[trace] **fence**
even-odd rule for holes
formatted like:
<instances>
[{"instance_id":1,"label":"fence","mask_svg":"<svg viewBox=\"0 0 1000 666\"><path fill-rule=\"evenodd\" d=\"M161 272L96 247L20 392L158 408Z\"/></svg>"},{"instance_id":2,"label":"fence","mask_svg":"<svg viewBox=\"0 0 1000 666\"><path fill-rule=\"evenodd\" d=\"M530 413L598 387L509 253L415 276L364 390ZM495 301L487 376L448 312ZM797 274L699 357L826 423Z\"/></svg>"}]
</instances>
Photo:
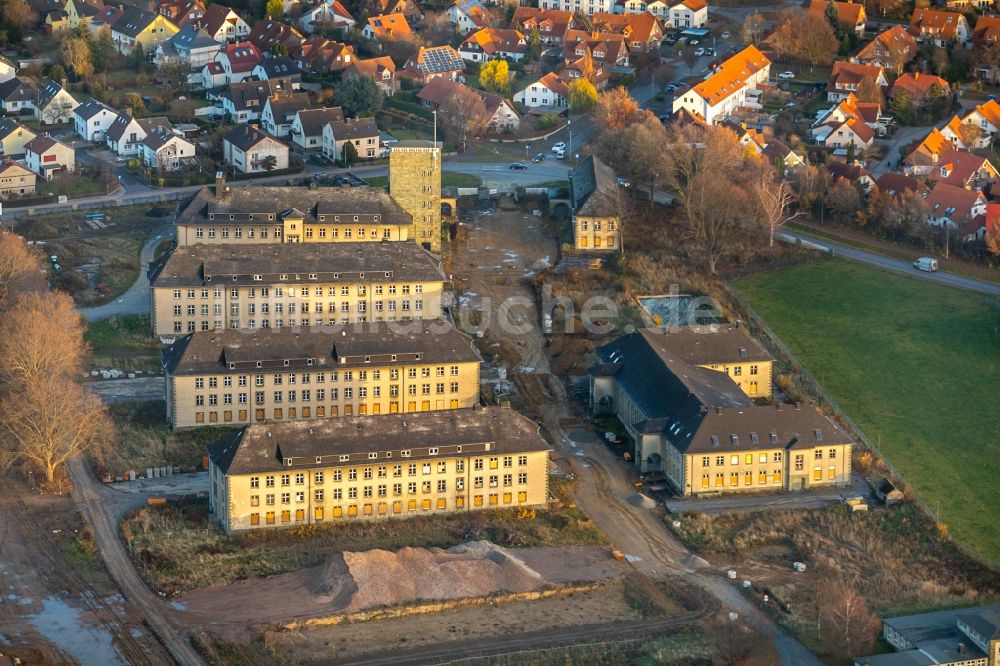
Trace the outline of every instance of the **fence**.
<instances>
[{"instance_id":1,"label":"fence","mask_svg":"<svg viewBox=\"0 0 1000 666\"><path fill-rule=\"evenodd\" d=\"M899 480L908 491L905 477L896 470L889 461L882 456L876 444L872 443L857 424L840 408L838 404L817 379L803 365L774 332L742 297L726 283L722 283L722 289L726 296L732 312L737 313L757 339L761 340L772 354L787 367L793 370L800 379L803 387L815 398L820 406L833 414L835 419L847 430L850 435L870 450L895 480ZM963 554L987 566L995 569L1000 568L1000 563L995 562L956 540L949 534L949 539ZM912 492L906 492L907 496L924 513L936 523L940 522L936 512L932 510L928 504Z\"/></svg>"}]
</instances>

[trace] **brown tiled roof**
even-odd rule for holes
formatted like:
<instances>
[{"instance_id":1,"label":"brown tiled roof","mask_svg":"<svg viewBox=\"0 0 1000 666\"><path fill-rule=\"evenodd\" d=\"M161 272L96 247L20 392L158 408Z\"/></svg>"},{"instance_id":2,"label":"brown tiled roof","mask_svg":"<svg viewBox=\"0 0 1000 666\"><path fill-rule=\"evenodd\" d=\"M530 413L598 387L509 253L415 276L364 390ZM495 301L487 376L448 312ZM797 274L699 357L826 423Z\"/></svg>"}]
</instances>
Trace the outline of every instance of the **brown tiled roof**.
<instances>
[{"instance_id":1,"label":"brown tiled roof","mask_svg":"<svg viewBox=\"0 0 1000 666\"><path fill-rule=\"evenodd\" d=\"M834 3L837 11L839 23L843 26L852 28L864 22L864 4L860 2L841 2L837 1ZM824 16L829 4L828 0L811 0L807 10L811 13Z\"/></svg>"},{"instance_id":2,"label":"brown tiled roof","mask_svg":"<svg viewBox=\"0 0 1000 666\"><path fill-rule=\"evenodd\" d=\"M499 52L510 53L524 53L528 50L526 36L517 30L486 27L475 32L467 37L460 46L460 50L480 50L487 55L492 55Z\"/></svg>"},{"instance_id":3,"label":"brown tiled roof","mask_svg":"<svg viewBox=\"0 0 1000 666\"><path fill-rule=\"evenodd\" d=\"M207 31L210 35L214 35L222 28L228 17L230 12L236 13L230 7L220 4L213 3L207 7L204 15L199 21L201 27Z\"/></svg>"},{"instance_id":4,"label":"brown tiled roof","mask_svg":"<svg viewBox=\"0 0 1000 666\"><path fill-rule=\"evenodd\" d=\"M743 329L725 324L720 326L694 326L684 327L659 335L657 339L661 345L686 363L701 365L763 361L773 361L774 357Z\"/></svg>"},{"instance_id":5,"label":"brown tiled roof","mask_svg":"<svg viewBox=\"0 0 1000 666\"><path fill-rule=\"evenodd\" d=\"M961 13L940 11L925 8L915 9L911 19L909 30L913 35L927 35L944 40L955 39L958 25L966 21Z\"/></svg>"},{"instance_id":6,"label":"brown tiled roof","mask_svg":"<svg viewBox=\"0 0 1000 666\"><path fill-rule=\"evenodd\" d=\"M888 62L892 59L888 56L897 45L905 45L908 56L904 59L906 63L915 57L917 48L915 39L903 26L895 25L879 34L871 41L859 50L854 58L861 60L877 59L881 62Z\"/></svg>"},{"instance_id":7,"label":"brown tiled roof","mask_svg":"<svg viewBox=\"0 0 1000 666\"><path fill-rule=\"evenodd\" d=\"M256 22L248 35L247 40L263 52L269 52L275 43L285 43L291 52L291 47L300 43L306 38L295 28L279 21L264 19Z\"/></svg>"},{"instance_id":8,"label":"brown tiled roof","mask_svg":"<svg viewBox=\"0 0 1000 666\"><path fill-rule=\"evenodd\" d=\"M403 13L392 13L368 18L368 24L375 38L378 39L384 37L405 37L413 33L410 28Z\"/></svg>"},{"instance_id":9,"label":"brown tiled roof","mask_svg":"<svg viewBox=\"0 0 1000 666\"><path fill-rule=\"evenodd\" d=\"M973 43L978 47L990 41L1000 41L1000 16L979 16L976 21L975 28L972 35Z\"/></svg>"},{"instance_id":10,"label":"brown tiled roof","mask_svg":"<svg viewBox=\"0 0 1000 666\"><path fill-rule=\"evenodd\" d=\"M537 424L512 409L504 407L487 407L480 409L444 410L414 413L324 419L246 426L235 434L209 447L210 459L226 474L244 474L378 463L393 463L479 453L486 455L511 454L550 450L539 433ZM374 460L369 457L370 452L379 454ZM435 454L430 453L431 448L438 449Z\"/></svg>"},{"instance_id":11,"label":"brown tiled roof","mask_svg":"<svg viewBox=\"0 0 1000 666\"><path fill-rule=\"evenodd\" d=\"M927 208L930 215L936 217L947 217L957 223L968 219L971 209L979 200L984 198L981 192L942 182L938 182L931 191L927 199ZM951 214L946 213L950 209L954 210Z\"/></svg>"},{"instance_id":12,"label":"brown tiled roof","mask_svg":"<svg viewBox=\"0 0 1000 666\"><path fill-rule=\"evenodd\" d=\"M374 365L394 365L418 361L422 363L457 363L478 362L480 358L469 339L447 320L417 320L412 322L373 322L324 327L284 328L263 329L250 335L244 330L229 329L192 333L182 338L161 353L164 368L172 375L223 374L234 370L263 369L317 370L349 369Z\"/></svg>"},{"instance_id":13,"label":"brown tiled roof","mask_svg":"<svg viewBox=\"0 0 1000 666\"><path fill-rule=\"evenodd\" d=\"M929 190L922 181L906 175L892 172L888 172L880 176L876 181L876 185L880 191L884 192L896 197L900 196L907 190L917 193Z\"/></svg>"},{"instance_id":14,"label":"brown tiled roof","mask_svg":"<svg viewBox=\"0 0 1000 666\"><path fill-rule=\"evenodd\" d=\"M987 158L967 151L952 148L942 152L939 158L939 167L947 167L950 172L948 176L940 179L941 182L964 187L970 183L979 172L988 172L995 178L997 174L995 169Z\"/></svg>"},{"instance_id":15,"label":"brown tiled roof","mask_svg":"<svg viewBox=\"0 0 1000 666\"><path fill-rule=\"evenodd\" d=\"M344 140L351 140L374 137L378 137L381 134L374 118L369 117L367 118L360 118L346 119L342 121L333 121L329 123L333 136L337 141Z\"/></svg>"},{"instance_id":16,"label":"brown tiled roof","mask_svg":"<svg viewBox=\"0 0 1000 666\"><path fill-rule=\"evenodd\" d=\"M933 86L937 86L944 93L950 92L950 87L947 81L939 76L923 73L911 73L907 72L898 78L894 82L890 92L890 96L895 97L902 90L907 90L912 93L927 94Z\"/></svg>"},{"instance_id":17,"label":"brown tiled roof","mask_svg":"<svg viewBox=\"0 0 1000 666\"><path fill-rule=\"evenodd\" d=\"M331 122L340 122L344 120L344 116L342 107L327 107L316 109L305 109L298 112L299 121L306 136L312 136L321 135L325 125Z\"/></svg>"}]
</instances>

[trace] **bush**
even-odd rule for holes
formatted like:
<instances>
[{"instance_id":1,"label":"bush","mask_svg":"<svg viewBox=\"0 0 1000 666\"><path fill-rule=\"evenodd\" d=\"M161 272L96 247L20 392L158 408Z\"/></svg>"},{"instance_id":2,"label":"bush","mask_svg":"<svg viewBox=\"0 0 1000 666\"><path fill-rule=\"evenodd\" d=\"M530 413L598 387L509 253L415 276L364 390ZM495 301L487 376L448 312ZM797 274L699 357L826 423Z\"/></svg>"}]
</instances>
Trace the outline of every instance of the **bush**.
<instances>
[{"instance_id":1,"label":"bush","mask_svg":"<svg viewBox=\"0 0 1000 666\"><path fill-rule=\"evenodd\" d=\"M553 113L547 113L539 118L538 124L541 129L549 129L555 127L558 123L558 118L557 114Z\"/></svg>"}]
</instances>

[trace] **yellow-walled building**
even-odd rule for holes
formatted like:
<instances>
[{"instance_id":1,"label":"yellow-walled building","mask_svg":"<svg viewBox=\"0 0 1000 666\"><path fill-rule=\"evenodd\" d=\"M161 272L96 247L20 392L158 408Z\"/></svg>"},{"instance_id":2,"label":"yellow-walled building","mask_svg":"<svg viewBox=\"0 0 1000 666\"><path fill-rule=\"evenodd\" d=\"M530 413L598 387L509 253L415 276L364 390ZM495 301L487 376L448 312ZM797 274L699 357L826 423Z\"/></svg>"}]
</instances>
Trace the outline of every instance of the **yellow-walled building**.
<instances>
[{"instance_id":1,"label":"yellow-walled building","mask_svg":"<svg viewBox=\"0 0 1000 666\"><path fill-rule=\"evenodd\" d=\"M232 329L186 335L161 353L166 377L166 418L174 429L214 424L237 424L430 411L471 408L479 404L480 359L470 340L446 320L370 323L343 327L261 330L252 335Z\"/></svg>"},{"instance_id":2,"label":"yellow-walled building","mask_svg":"<svg viewBox=\"0 0 1000 666\"><path fill-rule=\"evenodd\" d=\"M400 141L392 146L390 153L390 194L393 200L411 216L413 225L412 240L436 253L441 251L442 218L441 201L441 144L428 141Z\"/></svg>"},{"instance_id":3,"label":"yellow-walled building","mask_svg":"<svg viewBox=\"0 0 1000 666\"><path fill-rule=\"evenodd\" d=\"M488 408L251 425L209 448L210 511L227 532L352 520L369 520L514 507L546 507L548 500L548 448L535 423L507 407Z\"/></svg>"},{"instance_id":4,"label":"yellow-walled building","mask_svg":"<svg viewBox=\"0 0 1000 666\"><path fill-rule=\"evenodd\" d=\"M362 187L253 187L228 185L219 177L214 188L203 187L177 216L177 245L213 244L345 243L397 241L409 241L412 224L410 216L383 189Z\"/></svg>"},{"instance_id":5,"label":"yellow-walled building","mask_svg":"<svg viewBox=\"0 0 1000 666\"><path fill-rule=\"evenodd\" d=\"M267 245L201 245L179 246L150 268L152 330L155 336L172 337L191 332L235 328L252 330L301 326L329 326L356 322L434 319L441 315L444 279L439 262L413 242L386 242L382 243L327 243Z\"/></svg>"},{"instance_id":6,"label":"yellow-walled building","mask_svg":"<svg viewBox=\"0 0 1000 666\"><path fill-rule=\"evenodd\" d=\"M620 250L620 218L618 185L613 170L594 156L588 156L569 174L570 190L573 213L574 248L579 251L613 252Z\"/></svg>"}]
</instances>

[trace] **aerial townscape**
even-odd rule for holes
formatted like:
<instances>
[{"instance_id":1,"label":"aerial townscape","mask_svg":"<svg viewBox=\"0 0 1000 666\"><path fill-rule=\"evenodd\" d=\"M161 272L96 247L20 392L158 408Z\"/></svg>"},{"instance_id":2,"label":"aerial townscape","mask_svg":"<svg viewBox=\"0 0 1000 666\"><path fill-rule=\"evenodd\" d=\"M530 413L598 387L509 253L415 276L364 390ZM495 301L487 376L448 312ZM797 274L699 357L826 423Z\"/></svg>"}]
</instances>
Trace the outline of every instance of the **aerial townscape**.
<instances>
[{"instance_id":1,"label":"aerial townscape","mask_svg":"<svg viewBox=\"0 0 1000 666\"><path fill-rule=\"evenodd\" d=\"M0 666L407 665L1000 666L1000 188L1000 16L995 0L311 0L0 0Z\"/></svg>"}]
</instances>

